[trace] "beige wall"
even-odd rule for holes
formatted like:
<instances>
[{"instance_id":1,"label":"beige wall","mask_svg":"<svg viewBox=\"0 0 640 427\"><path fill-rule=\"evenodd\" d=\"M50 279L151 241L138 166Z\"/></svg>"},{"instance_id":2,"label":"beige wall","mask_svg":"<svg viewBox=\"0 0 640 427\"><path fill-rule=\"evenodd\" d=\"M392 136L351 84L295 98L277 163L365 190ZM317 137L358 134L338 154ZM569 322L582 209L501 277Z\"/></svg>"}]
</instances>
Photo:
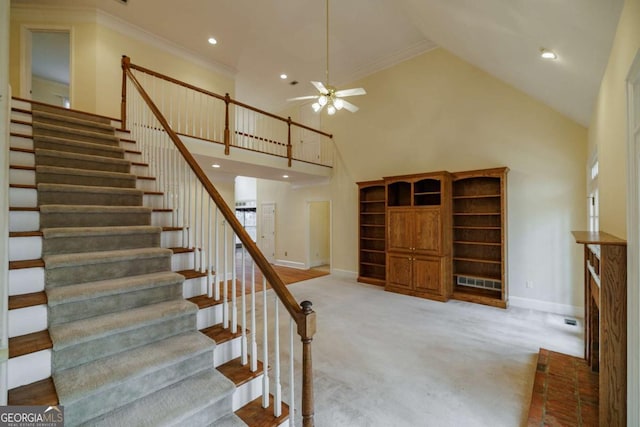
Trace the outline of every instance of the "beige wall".
<instances>
[{"instance_id":1,"label":"beige wall","mask_svg":"<svg viewBox=\"0 0 640 427\"><path fill-rule=\"evenodd\" d=\"M342 112L324 122L325 129L334 134L340 156L332 182L328 187L332 197L333 241L332 246L334 265L341 269L355 272L357 268L357 181L370 180L392 175L442 170L456 171L505 166L511 169L508 180L509 228L509 262L510 296L522 298L521 303L533 300L548 302L556 309L582 306L581 250L573 241L570 230L585 228L585 192L584 167L586 160L587 132L585 128L537 101L439 48L347 86L364 86L368 95L352 99L362 109L356 114ZM525 288L525 281L533 282L533 288Z\"/></svg>"},{"instance_id":2,"label":"beige wall","mask_svg":"<svg viewBox=\"0 0 640 427\"><path fill-rule=\"evenodd\" d=\"M116 31L107 25L98 23L98 14L94 11L50 8L42 9L12 7L11 13L10 80L13 88L20 88L20 69L23 28L68 28L71 32L71 98L72 108L115 117L120 115L121 82L122 76L120 61L123 54L130 56L133 63L158 71L208 90L222 94L227 93L234 94L234 82L233 78L194 63L188 59L160 48L154 42L138 37L137 32L123 27L122 31ZM101 20L106 23L110 18L102 16Z\"/></svg>"},{"instance_id":3,"label":"beige wall","mask_svg":"<svg viewBox=\"0 0 640 427\"><path fill-rule=\"evenodd\" d=\"M590 153L597 147L599 163L600 229L626 239L626 179L627 146L626 77L636 53L640 47L640 0L627 0L623 9L612 48L608 64L601 85L599 94L590 124L588 135Z\"/></svg>"},{"instance_id":4,"label":"beige wall","mask_svg":"<svg viewBox=\"0 0 640 427\"><path fill-rule=\"evenodd\" d=\"M330 257L330 203L322 201L308 203L309 215L308 219L309 223L309 259L311 267L319 266L330 262L329 255Z\"/></svg>"}]
</instances>

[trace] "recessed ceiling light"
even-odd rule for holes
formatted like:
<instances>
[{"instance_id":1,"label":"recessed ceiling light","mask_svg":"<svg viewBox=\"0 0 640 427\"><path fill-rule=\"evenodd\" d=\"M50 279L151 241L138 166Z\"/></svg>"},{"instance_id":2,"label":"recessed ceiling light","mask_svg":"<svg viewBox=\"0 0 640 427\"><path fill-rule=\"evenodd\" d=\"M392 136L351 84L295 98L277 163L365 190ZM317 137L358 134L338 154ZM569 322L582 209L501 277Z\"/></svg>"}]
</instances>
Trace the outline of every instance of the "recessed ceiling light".
<instances>
[{"instance_id":1,"label":"recessed ceiling light","mask_svg":"<svg viewBox=\"0 0 640 427\"><path fill-rule=\"evenodd\" d=\"M217 40L215 38L211 37L208 39L208 43L213 44L211 45L215 45L217 44Z\"/></svg>"},{"instance_id":2,"label":"recessed ceiling light","mask_svg":"<svg viewBox=\"0 0 640 427\"><path fill-rule=\"evenodd\" d=\"M284 73L280 75L280 78L284 80L285 78L286 80L288 76L286 75L288 74L284 74Z\"/></svg>"},{"instance_id":3,"label":"recessed ceiling light","mask_svg":"<svg viewBox=\"0 0 640 427\"><path fill-rule=\"evenodd\" d=\"M550 50L543 48L541 48L540 51L541 58L549 60L552 60L557 59L557 54L554 52Z\"/></svg>"},{"instance_id":4,"label":"recessed ceiling light","mask_svg":"<svg viewBox=\"0 0 640 427\"><path fill-rule=\"evenodd\" d=\"M214 168L218 168L222 167L220 165L216 163L217 164L212 164L212 167Z\"/></svg>"},{"instance_id":5,"label":"recessed ceiling light","mask_svg":"<svg viewBox=\"0 0 640 427\"><path fill-rule=\"evenodd\" d=\"M289 178L289 175L288 175L284 174L286 175L281 176L286 179L287 178Z\"/></svg>"}]
</instances>

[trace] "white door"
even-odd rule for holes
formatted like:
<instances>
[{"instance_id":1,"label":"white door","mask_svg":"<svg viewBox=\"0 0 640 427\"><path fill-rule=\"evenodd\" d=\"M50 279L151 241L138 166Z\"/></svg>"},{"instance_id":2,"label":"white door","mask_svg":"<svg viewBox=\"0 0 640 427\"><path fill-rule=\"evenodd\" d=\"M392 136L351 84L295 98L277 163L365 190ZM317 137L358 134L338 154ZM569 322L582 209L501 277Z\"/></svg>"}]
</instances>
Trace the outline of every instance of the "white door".
<instances>
[{"instance_id":1,"label":"white door","mask_svg":"<svg viewBox=\"0 0 640 427\"><path fill-rule=\"evenodd\" d=\"M639 50L627 77L628 100L628 199L627 219L628 249L627 300L628 308L627 313L628 318L627 383L627 402L640 402L640 328L637 327L640 323L640 52ZM628 404L627 425L640 425L640 406Z\"/></svg>"},{"instance_id":2,"label":"white door","mask_svg":"<svg viewBox=\"0 0 640 427\"><path fill-rule=\"evenodd\" d=\"M261 210L260 233L260 241L259 246L267 260L272 264L275 260L275 221L276 207L275 203L261 203Z\"/></svg>"}]
</instances>

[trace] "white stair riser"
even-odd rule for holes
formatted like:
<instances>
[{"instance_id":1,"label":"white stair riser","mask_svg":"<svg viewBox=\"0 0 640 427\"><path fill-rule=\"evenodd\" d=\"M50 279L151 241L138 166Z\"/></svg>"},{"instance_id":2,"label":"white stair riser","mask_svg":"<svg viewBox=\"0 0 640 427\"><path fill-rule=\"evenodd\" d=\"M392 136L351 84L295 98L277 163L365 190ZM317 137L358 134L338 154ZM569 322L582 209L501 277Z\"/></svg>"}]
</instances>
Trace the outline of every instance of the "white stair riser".
<instances>
[{"instance_id":1,"label":"white stair riser","mask_svg":"<svg viewBox=\"0 0 640 427\"><path fill-rule=\"evenodd\" d=\"M120 129L121 127L121 121L119 120L111 120L110 123L110 125L117 129ZM128 135L130 135L129 132L124 132L118 131L116 132L118 135L122 134L124 138L125 137Z\"/></svg>"},{"instance_id":2,"label":"white stair riser","mask_svg":"<svg viewBox=\"0 0 640 427\"><path fill-rule=\"evenodd\" d=\"M38 259L42 258L42 238L39 236L30 236L28 237L12 237L9 241L9 261L28 260Z\"/></svg>"},{"instance_id":3,"label":"white stair riser","mask_svg":"<svg viewBox=\"0 0 640 427\"><path fill-rule=\"evenodd\" d=\"M137 176L148 176L150 175L148 166L140 165L131 165L130 173L131 173Z\"/></svg>"},{"instance_id":4,"label":"white stair riser","mask_svg":"<svg viewBox=\"0 0 640 427\"><path fill-rule=\"evenodd\" d=\"M150 194L144 194L143 197L143 205L147 207L156 208L162 208L163 206L163 197L162 195Z\"/></svg>"},{"instance_id":5,"label":"white stair riser","mask_svg":"<svg viewBox=\"0 0 640 427\"><path fill-rule=\"evenodd\" d=\"M173 247L183 247L183 241L182 230L176 230L174 231L163 231L161 235L161 246L166 248Z\"/></svg>"},{"instance_id":6,"label":"white stair riser","mask_svg":"<svg viewBox=\"0 0 640 427\"><path fill-rule=\"evenodd\" d=\"M47 305L41 305L17 309L9 310L8 315L9 337L13 337L48 329L47 318Z\"/></svg>"},{"instance_id":7,"label":"white stair riser","mask_svg":"<svg viewBox=\"0 0 640 427\"><path fill-rule=\"evenodd\" d=\"M223 309L222 303L214 306L198 310L197 315L197 329L200 330L212 326L216 324L222 323L223 319Z\"/></svg>"},{"instance_id":8,"label":"white stair riser","mask_svg":"<svg viewBox=\"0 0 640 427\"><path fill-rule=\"evenodd\" d=\"M37 189L19 188L9 188L9 206L16 207L37 207Z\"/></svg>"},{"instance_id":9,"label":"white stair riser","mask_svg":"<svg viewBox=\"0 0 640 427\"><path fill-rule=\"evenodd\" d=\"M40 229L39 220L39 212L21 211L9 211L9 231L13 232L28 231L34 231Z\"/></svg>"},{"instance_id":10,"label":"white stair riser","mask_svg":"<svg viewBox=\"0 0 640 427\"><path fill-rule=\"evenodd\" d=\"M12 270L9 271L9 295L17 295L44 291L44 268L39 267L37 268L31 268Z\"/></svg>"},{"instance_id":11,"label":"white stair riser","mask_svg":"<svg viewBox=\"0 0 640 427\"><path fill-rule=\"evenodd\" d=\"M11 389L45 379L51 376L51 350L43 350L38 352L27 354L22 356L9 359L8 364L8 388Z\"/></svg>"},{"instance_id":12,"label":"white stair riser","mask_svg":"<svg viewBox=\"0 0 640 427\"><path fill-rule=\"evenodd\" d=\"M194 269L194 254L190 252L188 253L173 254L171 262L173 272L174 271L178 271L183 270Z\"/></svg>"},{"instance_id":13,"label":"white stair riser","mask_svg":"<svg viewBox=\"0 0 640 427\"><path fill-rule=\"evenodd\" d=\"M136 181L136 188L141 190L150 191L155 191L157 190L156 185L156 180L138 179Z\"/></svg>"},{"instance_id":14,"label":"white stair riser","mask_svg":"<svg viewBox=\"0 0 640 427\"><path fill-rule=\"evenodd\" d=\"M17 99L12 99L11 102L11 107L13 108L27 110L31 111L32 110L30 102L25 101Z\"/></svg>"},{"instance_id":15,"label":"white stair riser","mask_svg":"<svg viewBox=\"0 0 640 427\"><path fill-rule=\"evenodd\" d=\"M185 280L183 283L183 298L188 299L197 296L205 294L207 292L206 285L206 280L205 276L200 278L196 278Z\"/></svg>"},{"instance_id":16,"label":"white stair riser","mask_svg":"<svg viewBox=\"0 0 640 427\"><path fill-rule=\"evenodd\" d=\"M165 227L171 226L172 213L170 212L152 212L151 217L151 225Z\"/></svg>"},{"instance_id":17,"label":"white stair riser","mask_svg":"<svg viewBox=\"0 0 640 427\"><path fill-rule=\"evenodd\" d=\"M33 150L33 139L31 138L15 136L11 136L10 139L10 147L17 148Z\"/></svg>"},{"instance_id":18,"label":"white stair riser","mask_svg":"<svg viewBox=\"0 0 640 427\"><path fill-rule=\"evenodd\" d=\"M262 379L263 375L261 375L236 388L233 394L232 399L232 411L236 411L257 398L262 395Z\"/></svg>"},{"instance_id":19,"label":"white stair riser","mask_svg":"<svg viewBox=\"0 0 640 427\"><path fill-rule=\"evenodd\" d=\"M31 123L32 121L32 114L27 113L19 111L16 111L12 110L10 116L11 120L16 120L23 121Z\"/></svg>"},{"instance_id":20,"label":"white stair riser","mask_svg":"<svg viewBox=\"0 0 640 427\"><path fill-rule=\"evenodd\" d=\"M241 356L241 338L237 338L232 340L216 345L214 353L214 367L217 367L232 360Z\"/></svg>"},{"instance_id":21,"label":"white stair riser","mask_svg":"<svg viewBox=\"0 0 640 427\"><path fill-rule=\"evenodd\" d=\"M135 153L125 152L124 158L133 162L143 162L142 155L138 153Z\"/></svg>"},{"instance_id":22,"label":"white stair riser","mask_svg":"<svg viewBox=\"0 0 640 427\"><path fill-rule=\"evenodd\" d=\"M10 132L14 133L13 132L25 135L32 135L32 126L30 125L20 123L16 123L12 122L11 124L10 122Z\"/></svg>"},{"instance_id":23,"label":"white stair riser","mask_svg":"<svg viewBox=\"0 0 640 427\"><path fill-rule=\"evenodd\" d=\"M9 184L28 185L35 185L35 170L26 170L10 168L9 173Z\"/></svg>"},{"instance_id":24,"label":"white stair riser","mask_svg":"<svg viewBox=\"0 0 640 427\"><path fill-rule=\"evenodd\" d=\"M26 166L35 167L35 155L32 153L23 152L19 151L10 151L9 158L9 164L19 166Z\"/></svg>"}]
</instances>

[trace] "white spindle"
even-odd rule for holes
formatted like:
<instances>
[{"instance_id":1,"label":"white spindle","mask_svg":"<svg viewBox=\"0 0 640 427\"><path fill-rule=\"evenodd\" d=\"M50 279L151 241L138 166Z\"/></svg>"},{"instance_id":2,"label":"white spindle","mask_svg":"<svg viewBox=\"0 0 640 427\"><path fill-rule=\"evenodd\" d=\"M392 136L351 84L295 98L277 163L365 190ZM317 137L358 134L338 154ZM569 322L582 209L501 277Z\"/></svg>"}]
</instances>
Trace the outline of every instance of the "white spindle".
<instances>
[{"instance_id":1,"label":"white spindle","mask_svg":"<svg viewBox=\"0 0 640 427\"><path fill-rule=\"evenodd\" d=\"M251 356L250 360L251 364L251 371L256 373L257 369L257 360L258 354L256 337L257 333L256 325L256 299L255 274L256 264L252 259L251 288Z\"/></svg>"},{"instance_id":2,"label":"white spindle","mask_svg":"<svg viewBox=\"0 0 640 427\"><path fill-rule=\"evenodd\" d=\"M219 224L218 213L219 211L216 207L214 222L215 222L214 229L214 248L215 262L214 267L215 271L214 290L214 297L216 301L220 300L220 283L219 276L220 278L219 267L219 234L218 232L219 228Z\"/></svg>"},{"instance_id":3,"label":"white spindle","mask_svg":"<svg viewBox=\"0 0 640 427\"><path fill-rule=\"evenodd\" d=\"M209 196L208 203L208 215L207 219L208 225L208 242L207 246L208 250L207 273L207 294L209 298L214 296L212 280L213 276L213 252L212 237L213 233L212 214L212 200Z\"/></svg>"},{"instance_id":4,"label":"white spindle","mask_svg":"<svg viewBox=\"0 0 640 427\"><path fill-rule=\"evenodd\" d=\"M241 260L242 275L241 288L241 305L242 319L240 327L241 327L241 362L244 367L248 362L248 352L247 345L246 326L247 322L246 311L246 291L246 270L245 272L246 264L246 252L243 244L241 244L242 257Z\"/></svg>"},{"instance_id":5,"label":"white spindle","mask_svg":"<svg viewBox=\"0 0 640 427\"><path fill-rule=\"evenodd\" d=\"M227 226L226 221L224 221L223 228L223 263L224 267L223 272L223 327L228 330L230 321L229 316L228 286L227 280L228 266L228 249Z\"/></svg>"},{"instance_id":6,"label":"white spindle","mask_svg":"<svg viewBox=\"0 0 640 427\"><path fill-rule=\"evenodd\" d=\"M237 273L236 268L236 257L235 240L236 236L233 232L232 239L232 271L231 294L231 331L236 334L238 326L237 311L237 292L236 277Z\"/></svg>"},{"instance_id":7,"label":"white spindle","mask_svg":"<svg viewBox=\"0 0 640 427\"><path fill-rule=\"evenodd\" d=\"M274 378L275 382L274 391L274 415L277 419L281 414L282 406L281 382L280 377L280 355L279 322L279 301L277 295L274 298L274 364Z\"/></svg>"},{"instance_id":8,"label":"white spindle","mask_svg":"<svg viewBox=\"0 0 640 427\"><path fill-rule=\"evenodd\" d=\"M289 372L289 427L294 427L295 411L295 375L294 352L294 343L295 323L292 317L290 317L289 326L289 364L290 362Z\"/></svg>"},{"instance_id":9,"label":"white spindle","mask_svg":"<svg viewBox=\"0 0 640 427\"><path fill-rule=\"evenodd\" d=\"M200 250L200 269L201 273L206 272L206 261L205 241L205 226L206 224L205 219L206 219L205 212L205 197L209 199L208 195L205 191L204 186L200 185L201 193L201 210L200 214L201 222L200 220L201 227Z\"/></svg>"},{"instance_id":10,"label":"white spindle","mask_svg":"<svg viewBox=\"0 0 640 427\"><path fill-rule=\"evenodd\" d=\"M262 400L262 408L268 408L269 404L269 384L268 367L269 361L268 338L268 312L267 289L267 283L266 278L263 277L263 353L263 377Z\"/></svg>"}]
</instances>

